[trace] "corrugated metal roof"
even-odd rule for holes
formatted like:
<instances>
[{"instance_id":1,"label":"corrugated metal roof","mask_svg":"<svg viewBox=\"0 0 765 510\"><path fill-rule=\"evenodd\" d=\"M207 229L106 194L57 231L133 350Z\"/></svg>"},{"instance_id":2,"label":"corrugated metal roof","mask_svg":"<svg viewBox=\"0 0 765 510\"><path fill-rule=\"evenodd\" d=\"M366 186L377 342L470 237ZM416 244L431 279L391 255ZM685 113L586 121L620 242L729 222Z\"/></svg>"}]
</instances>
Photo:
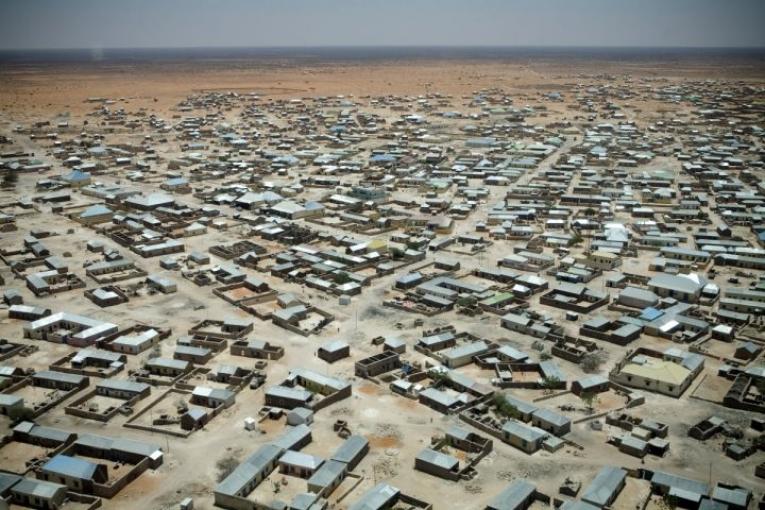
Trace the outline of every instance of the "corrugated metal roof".
<instances>
[{"instance_id":1,"label":"corrugated metal roof","mask_svg":"<svg viewBox=\"0 0 765 510\"><path fill-rule=\"evenodd\" d=\"M66 477L76 478L86 480L92 479L99 465L80 458L60 454L55 456L43 465L42 470L47 472L56 473Z\"/></svg>"},{"instance_id":2,"label":"corrugated metal roof","mask_svg":"<svg viewBox=\"0 0 765 510\"><path fill-rule=\"evenodd\" d=\"M399 489L386 483L381 482L367 492L356 502L349 506L348 510L379 510L384 508L398 498L400 491Z\"/></svg>"},{"instance_id":3,"label":"corrugated metal roof","mask_svg":"<svg viewBox=\"0 0 765 510\"><path fill-rule=\"evenodd\" d=\"M512 482L495 497L487 507L489 510L517 510L525 507L525 503L535 494L536 490L535 485L525 480L519 479Z\"/></svg>"},{"instance_id":4,"label":"corrugated metal roof","mask_svg":"<svg viewBox=\"0 0 765 510\"><path fill-rule=\"evenodd\" d=\"M416 455L416 460L428 463L443 469L450 470L454 469L459 466L459 462L456 458L430 448L425 448Z\"/></svg>"},{"instance_id":5,"label":"corrugated metal roof","mask_svg":"<svg viewBox=\"0 0 765 510\"><path fill-rule=\"evenodd\" d=\"M605 506L611 503L623 486L627 473L623 469L611 466L604 466L585 490L582 496L582 500L599 506Z\"/></svg>"}]
</instances>

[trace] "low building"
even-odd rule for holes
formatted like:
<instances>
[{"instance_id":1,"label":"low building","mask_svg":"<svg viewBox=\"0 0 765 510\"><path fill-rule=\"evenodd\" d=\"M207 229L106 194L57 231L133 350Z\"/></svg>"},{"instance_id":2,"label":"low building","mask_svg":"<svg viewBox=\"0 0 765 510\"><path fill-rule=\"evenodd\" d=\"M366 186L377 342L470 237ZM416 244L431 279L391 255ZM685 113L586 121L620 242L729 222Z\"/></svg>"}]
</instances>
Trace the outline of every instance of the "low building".
<instances>
[{"instance_id":1,"label":"low building","mask_svg":"<svg viewBox=\"0 0 765 510\"><path fill-rule=\"evenodd\" d=\"M430 387L420 392L418 396L419 402L435 410L444 414L448 414L458 409L467 403L467 401L438 389Z\"/></svg>"},{"instance_id":2,"label":"low building","mask_svg":"<svg viewBox=\"0 0 765 510\"><path fill-rule=\"evenodd\" d=\"M485 341L476 341L466 344L460 345L444 351L441 354L444 364L445 365L450 368L456 368L463 366L472 362L474 357L488 352L490 347Z\"/></svg>"},{"instance_id":3,"label":"low building","mask_svg":"<svg viewBox=\"0 0 765 510\"><path fill-rule=\"evenodd\" d=\"M307 486L309 491L325 498L329 496L340 484L343 480L349 468L345 463L340 462L333 460L329 460L321 464L320 468L314 472L307 482Z\"/></svg>"},{"instance_id":4,"label":"low building","mask_svg":"<svg viewBox=\"0 0 765 510\"><path fill-rule=\"evenodd\" d=\"M571 429L571 420L565 416L548 409L540 408L533 412L531 421L532 425L557 436L561 436L567 434Z\"/></svg>"},{"instance_id":5,"label":"low building","mask_svg":"<svg viewBox=\"0 0 765 510\"><path fill-rule=\"evenodd\" d=\"M212 408L223 407L227 408L234 404L236 394L230 390L222 388L214 388L203 386L196 386L192 392L191 403Z\"/></svg>"},{"instance_id":6,"label":"low building","mask_svg":"<svg viewBox=\"0 0 765 510\"><path fill-rule=\"evenodd\" d=\"M230 344L230 351L232 355L248 357L259 359L278 360L284 355L284 347L273 345L266 341L258 339L252 339L248 341L242 340L238 340Z\"/></svg>"},{"instance_id":7,"label":"low building","mask_svg":"<svg viewBox=\"0 0 765 510\"><path fill-rule=\"evenodd\" d=\"M214 488L215 505L228 509L249 509L254 505L245 498L277 467L278 460L285 449L271 443L266 443L248 457Z\"/></svg>"},{"instance_id":8,"label":"low building","mask_svg":"<svg viewBox=\"0 0 765 510\"><path fill-rule=\"evenodd\" d=\"M89 461L82 458L60 454L53 457L42 466L37 475L39 479L64 485L76 492L95 493L95 484L105 484L108 480L107 466Z\"/></svg>"},{"instance_id":9,"label":"low building","mask_svg":"<svg viewBox=\"0 0 765 510\"><path fill-rule=\"evenodd\" d=\"M450 480L454 480L458 479L460 469L459 464L459 460L451 456L429 448L424 448L415 458L415 469Z\"/></svg>"},{"instance_id":10,"label":"low building","mask_svg":"<svg viewBox=\"0 0 765 510\"><path fill-rule=\"evenodd\" d=\"M205 364L213 357L214 353L212 350L207 348L189 345L177 345L173 355L174 359L199 364Z\"/></svg>"},{"instance_id":11,"label":"low building","mask_svg":"<svg viewBox=\"0 0 765 510\"><path fill-rule=\"evenodd\" d=\"M483 510L526 510L534 502L537 493L536 486L532 483L523 479L516 479L500 492Z\"/></svg>"},{"instance_id":12,"label":"low building","mask_svg":"<svg viewBox=\"0 0 765 510\"><path fill-rule=\"evenodd\" d=\"M126 380L106 379L96 383L96 393L100 395L128 400L137 397L142 398L149 395L151 387L149 384Z\"/></svg>"},{"instance_id":13,"label":"low building","mask_svg":"<svg viewBox=\"0 0 765 510\"><path fill-rule=\"evenodd\" d=\"M293 388L281 385L277 385L267 389L265 393L265 401L266 405L287 409L292 409L299 407L311 408L314 401L314 393L300 388Z\"/></svg>"},{"instance_id":14,"label":"low building","mask_svg":"<svg viewBox=\"0 0 765 510\"><path fill-rule=\"evenodd\" d=\"M639 389L644 389L661 393L675 397L680 397L690 385L703 368L704 358L698 354L680 352L676 355L663 355L657 352L643 352L639 350L628 359L622 361L612 371L610 376L615 382Z\"/></svg>"},{"instance_id":15,"label":"low building","mask_svg":"<svg viewBox=\"0 0 765 510\"><path fill-rule=\"evenodd\" d=\"M9 491L11 501L16 504L26 507L55 510L53 509L63 508L67 499L67 485L29 478L18 477L19 481L11 486Z\"/></svg>"},{"instance_id":16,"label":"low building","mask_svg":"<svg viewBox=\"0 0 765 510\"><path fill-rule=\"evenodd\" d=\"M281 457L278 462L280 473L286 474L303 478L310 478L320 467L325 461L317 456L291 450L287 450Z\"/></svg>"},{"instance_id":17,"label":"low building","mask_svg":"<svg viewBox=\"0 0 765 510\"><path fill-rule=\"evenodd\" d=\"M193 366L187 361L157 357L148 360L145 365L145 368L152 374L163 376L177 377L190 371Z\"/></svg>"},{"instance_id":18,"label":"low building","mask_svg":"<svg viewBox=\"0 0 765 510\"><path fill-rule=\"evenodd\" d=\"M609 388L609 382L608 378L602 375L597 374L573 381L571 387L571 392L578 396L587 395L593 395L607 391Z\"/></svg>"},{"instance_id":19,"label":"low building","mask_svg":"<svg viewBox=\"0 0 765 510\"><path fill-rule=\"evenodd\" d=\"M350 356L350 347L347 342L340 340L335 340L322 345L318 350L317 354L319 358L329 363L333 363L336 361Z\"/></svg>"},{"instance_id":20,"label":"low building","mask_svg":"<svg viewBox=\"0 0 765 510\"><path fill-rule=\"evenodd\" d=\"M398 352L390 350L359 360L355 364L355 372L356 376L369 378L401 368L402 364Z\"/></svg>"},{"instance_id":21,"label":"low building","mask_svg":"<svg viewBox=\"0 0 765 510\"><path fill-rule=\"evenodd\" d=\"M523 451L528 454L532 454L540 449L544 440L548 435L548 433L535 427L529 426L513 420L508 420L502 427L503 440L507 443Z\"/></svg>"},{"instance_id":22,"label":"low building","mask_svg":"<svg viewBox=\"0 0 765 510\"><path fill-rule=\"evenodd\" d=\"M330 459L347 465L349 471L354 469L369 451L369 443L367 439L362 436L356 435L351 435L344 441L342 445L335 450Z\"/></svg>"},{"instance_id":23,"label":"low building","mask_svg":"<svg viewBox=\"0 0 765 510\"><path fill-rule=\"evenodd\" d=\"M627 472L620 468L609 466L603 466L594 479L584 491L582 495L582 501L593 504L600 508L611 506L625 485L626 481Z\"/></svg>"}]
</instances>

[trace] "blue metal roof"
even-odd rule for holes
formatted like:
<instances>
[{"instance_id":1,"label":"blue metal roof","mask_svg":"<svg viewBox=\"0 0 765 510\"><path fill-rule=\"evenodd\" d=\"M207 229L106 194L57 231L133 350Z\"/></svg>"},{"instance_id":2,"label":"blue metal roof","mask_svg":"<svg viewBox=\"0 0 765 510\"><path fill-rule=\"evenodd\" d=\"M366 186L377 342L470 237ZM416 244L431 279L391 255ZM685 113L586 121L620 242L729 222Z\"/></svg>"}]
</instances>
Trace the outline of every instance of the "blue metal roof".
<instances>
[{"instance_id":1,"label":"blue metal roof","mask_svg":"<svg viewBox=\"0 0 765 510\"><path fill-rule=\"evenodd\" d=\"M54 457L45 464L42 469L45 471L58 473L68 477L83 479L87 480L92 479L98 466L97 464L78 458L60 454Z\"/></svg>"},{"instance_id":2,"label":"blue metal roof","mask_svg":"<svg viewBox=\"0 0 765 510\"><path fill-rule=\"evenodd\" d=\"M664 312L653 307L646 307L641 313L640 318L644 320L651 321L655 320L664 314Z\"/></svg>"}]
</instances>

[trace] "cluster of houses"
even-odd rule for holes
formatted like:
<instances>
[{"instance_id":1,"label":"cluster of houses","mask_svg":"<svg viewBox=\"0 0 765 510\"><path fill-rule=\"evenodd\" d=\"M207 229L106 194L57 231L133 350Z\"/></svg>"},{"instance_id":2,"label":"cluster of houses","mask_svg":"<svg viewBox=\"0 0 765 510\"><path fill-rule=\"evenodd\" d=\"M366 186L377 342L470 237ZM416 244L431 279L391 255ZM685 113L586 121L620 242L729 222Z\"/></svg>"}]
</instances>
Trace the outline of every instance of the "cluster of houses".
<instances>
[{"instance_id":1,"label":"cluster of houses","mask_svg":"<svg viewBox=\"0 0 765 510\"><path fill-rule=\"evenodd\" d=\"M765 477L760 420L743 433L715 414L691 428L688 436L703 442L723 433L728 464L706 482L644 466L667 455L683 413L656 421L653 406L723 406L743 416L765 412L765 190L761 92L745 85L604 79L608 85L575 83L559 91L515 96L497 88L455 97L432 92L419 96L264 98L254 93L200 92L177 103L169 120L143 110L135 113L101 97L89 100L88 124L20 124L9 137L34 141L45 158L16 149L0 155L0 170L22 176L16 198L0 202L0 286L8 320L0 323L0 413L14 425L0 449L15 442L46 447L45 455L0 470L0 505L40 508L96 507L169 455L160 445L122 438L123 427L134 437L169 437L192 450L202 433L229 433L233 414L246 407L245 435L262 427L279 431L258 442L200 498L227 510L443 508L439 494L401 491L394 480L379 479L368 458L382 455L357 404L378 405L367 392L411 410L419 430L431 430L431 441L384 454L408 459L400 476L434 476L451 488L477 483L504 460L487 456L501 448L551 462L568 461L598 441L610 460L587 484L565 483L556 495L529 477L517 476L498 493L477 495L472 509L519 510L549 505L566 510L610 508L635 494L624 487L644 486L640 509L652 498L687 508L749 508L761 490L750 477ZM43 416L104 426L104 437L52 429L33 422ZM323 438L331 418L341 443L315 449L314 434ZM649 99L668 107L667 114L640 112L632 102ZM148 309L167 315L155 323L141 315ZM707 469L694 459L691 471L701 480ZM277 493L289 484L300 486L282 498ZM403 421L386 408L385 421Z\"/></svg>"}]
</instances>

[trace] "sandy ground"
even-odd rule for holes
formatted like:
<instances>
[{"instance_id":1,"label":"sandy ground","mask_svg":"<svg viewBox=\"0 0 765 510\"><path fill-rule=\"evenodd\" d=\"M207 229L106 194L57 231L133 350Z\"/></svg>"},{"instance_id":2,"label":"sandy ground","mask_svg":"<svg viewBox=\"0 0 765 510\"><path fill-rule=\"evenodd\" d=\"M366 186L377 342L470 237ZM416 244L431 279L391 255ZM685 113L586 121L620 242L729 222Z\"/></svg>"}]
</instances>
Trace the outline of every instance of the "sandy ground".
<instances>
[{"instance_id":1,"label":"sandy ground","mask_svg":"<svg viewBox=\"0 0 765 510\"><path fill-rule=\"evenodd\" d=\"M536 97L540 92L561 91L586 78L628 75L662 81L675 81L681 79L744 79L757 82L765 80L765 70L760 62L721 62L677 61L645 61L627 62L582 59L565 61L550 59L537 61L472 62L459 60L383 61L371 65L360 62L310 64L297 66L289 62L264 60L244 61L237 60L208 62L180 61L111 64L99 62L72 64L0 64L0 109L14 114L14 120L20 121L40 115L61 114L79 115L91 108L83 101L89 97L124 98L123 103L131 110L142 108L163 112L190 94L206 91L254 92L264 97L285 98L330 95L362 96L369 95L416 95L433 91L460 96L481 89L500 88L521 96Z\"/></svg>"}]
</instances>

